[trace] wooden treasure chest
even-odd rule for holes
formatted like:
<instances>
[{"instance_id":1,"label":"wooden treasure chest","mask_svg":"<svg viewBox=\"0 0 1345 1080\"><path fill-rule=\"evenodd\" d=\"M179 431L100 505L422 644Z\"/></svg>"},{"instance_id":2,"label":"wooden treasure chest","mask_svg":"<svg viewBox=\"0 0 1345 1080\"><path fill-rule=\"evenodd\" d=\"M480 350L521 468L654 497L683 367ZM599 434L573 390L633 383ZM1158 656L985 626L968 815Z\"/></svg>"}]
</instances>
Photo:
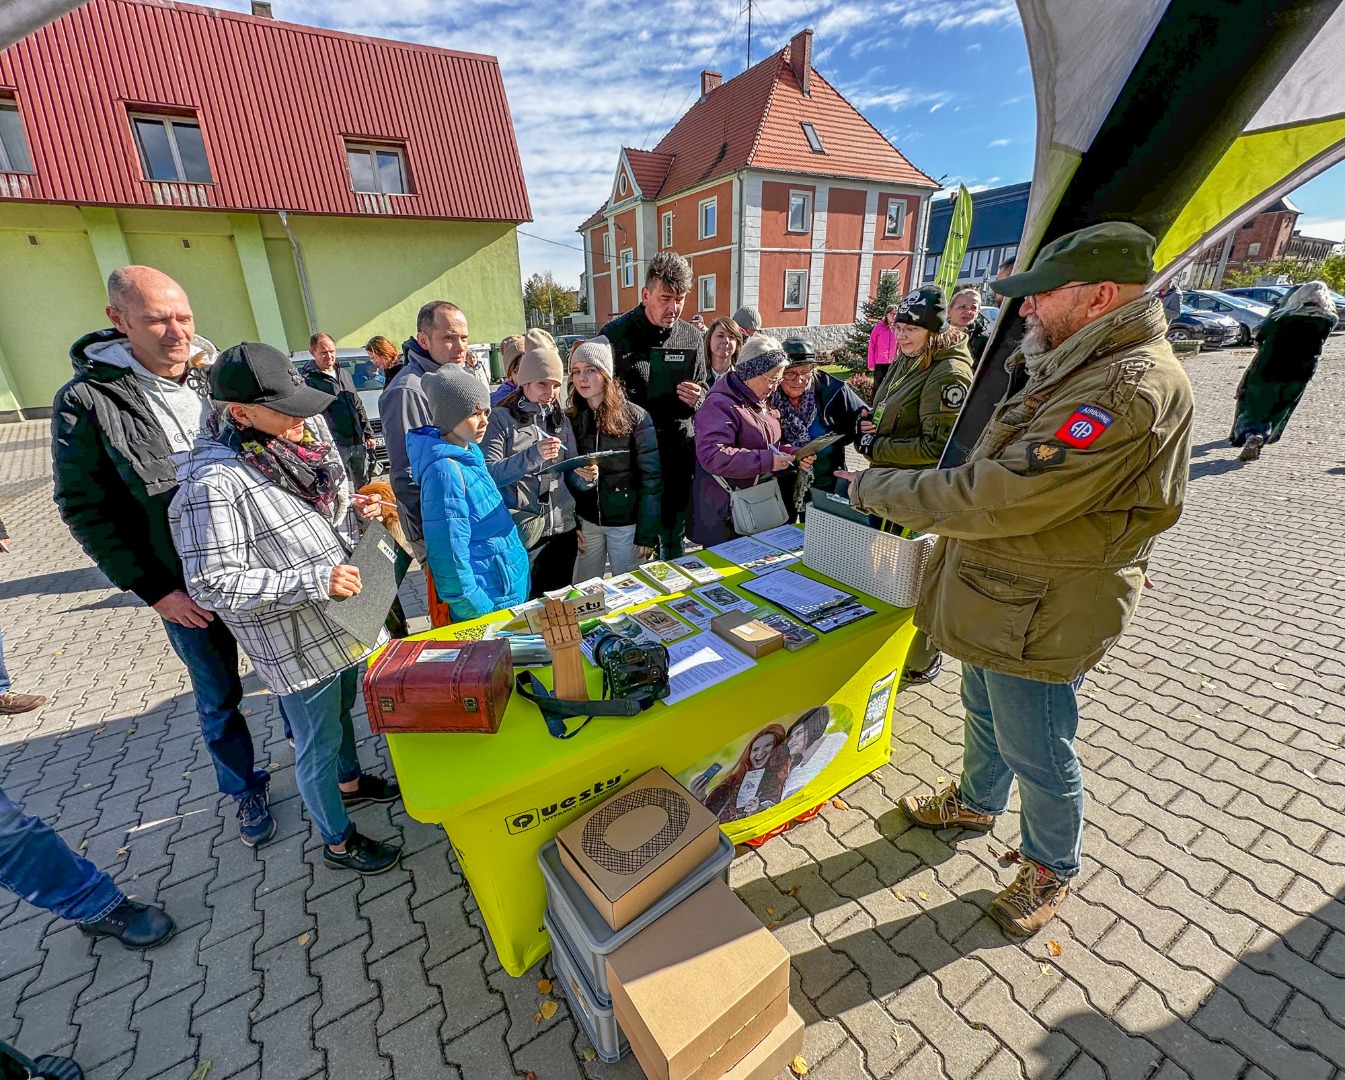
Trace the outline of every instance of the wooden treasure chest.
<instances>
[{"instance_id":1,"label":"wooden treasure chest","mask_svg":"<svg viewBox=\"0 0 1345 1080\"><path fill-rule=\"evenodd\" d=\"M393 640L364 675L364 691L371 730L377 733L440 732L496 733L513 689L513 666L509 646L504 640L445 641L441 640Z\"/></svg>"}]
</instances>

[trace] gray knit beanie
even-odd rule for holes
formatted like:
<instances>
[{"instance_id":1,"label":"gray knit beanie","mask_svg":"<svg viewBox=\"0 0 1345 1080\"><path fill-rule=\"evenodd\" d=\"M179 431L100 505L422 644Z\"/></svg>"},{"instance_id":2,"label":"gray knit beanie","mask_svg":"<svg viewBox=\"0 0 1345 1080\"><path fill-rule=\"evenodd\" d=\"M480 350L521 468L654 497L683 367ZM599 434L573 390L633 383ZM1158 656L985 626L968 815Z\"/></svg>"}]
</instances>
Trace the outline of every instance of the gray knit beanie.
<instances>
[{"instance_id":1,"label":"gray knit beanie","mask_svg":"<svg viewBox=\"0 0 1345 1080\"><path fill-rule=\"evenodd\" d=\"M760 376L785 366L788 361L781 342L772 337L759 333L753 335L743 346L736 364L733 370L741 379L746 380Z\"/></svg>"},{"instance_id":2,"label":"gray knit beanie","mask_svg":"<svg viewBox=\"0 0 1345 1080\"><path fill-rule=\"evenodd\" d=\"M737 310L732 317L733 321L744 331L754 334L762 329L762 318L760 312L756 307L744 305Z\"/></svg>"},{"instance_id":3,"label":"gray knit beanie","mask_svg":"<svg viewBox=\"0 0 1345 1080\"><path fill-rule=\"evenodd\" d=\"M432 420L442 435L446 435L480 408L489 408L489 393L480 379L459 365L445 364L437 370L422 376L421 387L426 396Z\"/></svg>"},{"instance_id":4,"label":"gray knit beanie","mask_svg":"<svg viewBox=\"0 0 1345 1080\"><path fill-rule=\"evenodd\" d=\"M572 370L575 361L581 361L600 369L606 374L609 379L614 378L614 359L609 340L604 336L598 336L575 345L568 358Z\"/></svg>"}]
</instances>

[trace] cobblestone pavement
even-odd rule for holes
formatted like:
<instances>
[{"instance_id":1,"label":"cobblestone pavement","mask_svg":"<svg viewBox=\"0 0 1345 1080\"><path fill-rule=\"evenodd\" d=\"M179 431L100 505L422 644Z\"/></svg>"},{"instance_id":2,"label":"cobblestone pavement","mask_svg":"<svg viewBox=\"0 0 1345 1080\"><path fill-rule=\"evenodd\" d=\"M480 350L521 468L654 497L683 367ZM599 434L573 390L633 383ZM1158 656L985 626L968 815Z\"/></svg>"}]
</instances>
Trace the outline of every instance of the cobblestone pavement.
<instances>
[{"instance_id":1,"label":"cobblestone pavement","mask_svg":"<svg viewBox=\"0 0 1345 1080\"><path fill-rule=\"evenodd\" d=\"M1337 338L1286 439L1255 465L1239 466L1225 442L1244 351L1193 358L1199 415L1187 515L1159 544L1141 614L1116 651L1087 681L1080 742L1089 796L1083 877L1052 931L1024 947L1007 944L983 910L1010 873L996 857L1016 841L1013 813L990 836L966 840L906 828L894 807L900 796L941 782L960 767L960 721L954 663L934 685L899 696L892 763L844 793L850 810L835 809L736 860L731 883L793 954L793 1002L809 1022L805 1055L815 1080L867 1077L1280 1080L1345 1079L1345 733L1341 532L1345 525L1345 343ZM245 707L272 779L278 836L255 854L242 846L198 736L186 677L150 611L109 588L68 537L51 504L44 424L0 428L0 514L16 539L16 554L0 561L0 620L17 688L51 694L48 707L0 726L0 784L137 895L166 903L182 929L166 947L140 955L84 939L74 927L0 894L0 1035L33 1053L72 1051L95 1078L186 1077L208 1059L211 1077L499 1079L535 1072L540 1080L639 1076L638 1066L585 1061L586 1043L566 1009L536 1024L538 969L518 981L503 974L442 832L380 807L356 812L362 831L405 841L405 868L364 882L325 868L298 798L275 703L250 676ZM390 768L380 739L365 739L360 754L378 771Z\"/></svg>"}]
</instances>

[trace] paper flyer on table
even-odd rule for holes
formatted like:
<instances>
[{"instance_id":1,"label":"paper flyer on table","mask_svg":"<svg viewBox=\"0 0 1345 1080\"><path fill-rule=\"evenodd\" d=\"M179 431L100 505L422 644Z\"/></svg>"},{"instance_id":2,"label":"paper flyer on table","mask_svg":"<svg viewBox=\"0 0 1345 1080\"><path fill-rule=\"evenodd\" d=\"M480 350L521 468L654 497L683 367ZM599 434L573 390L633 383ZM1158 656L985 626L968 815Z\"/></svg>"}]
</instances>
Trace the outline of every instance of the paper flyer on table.
<instances>
[{"instance_id":1,"label":"paper flyer on table","mask_svg":"<svg viewBox=\"0 0 1345 1080\"><path fill-rule=\"evenodd\" d=\"M787 610L805 616L856 601L854 595L789 570L780 570L744 582L742 588L758 595Z\"/></svg>"},{"instance_id":2,"label":"paper flyer on table","mask_svg":"<svg viewBox=\"0 0 1345 1080\"><path fill-rule=\"evenodd\" d=\"M798 557L759 541L756 537L743 536L707 549L717 556L740 567L758 572L771 568L778 568L798 562Z\"/></svg>"},{"instance_id":3,"label":"paper flyer on table","mask_svg":"<svg viewBox=\"0 0 1345 1080\"><path fill-rule=\"evenodd\" d=\"M693 590L699 598L718 612L725 612L736 610L747 612L754 612L758 606L755 601L741 596L722 585L710 585Z\"/></svg>"},{"instance_id":4,"label":"paper flyer on table","mask_svg":"<svg viewBox=\"0 0 1345 1080\"><path fill-rule=\"evenodd\" d=\"M801 556L804 549L804 530L794 525L787 524L762 532L754 534L750 538L792 555Z\"/></svg>"},{"instance_id":5,"label":"paper flyer on table","mask_svg":"<svg viewBox=\"0 0 1345 1080\"><path fill-rule=\"evenodd\" d=\"M755 665L755 661L712 633L701 633L693 637L667 646L669 655L670 695L662 700L664 705L672 706L699 692L748 670Z\"/></svg>"}]
</instances>

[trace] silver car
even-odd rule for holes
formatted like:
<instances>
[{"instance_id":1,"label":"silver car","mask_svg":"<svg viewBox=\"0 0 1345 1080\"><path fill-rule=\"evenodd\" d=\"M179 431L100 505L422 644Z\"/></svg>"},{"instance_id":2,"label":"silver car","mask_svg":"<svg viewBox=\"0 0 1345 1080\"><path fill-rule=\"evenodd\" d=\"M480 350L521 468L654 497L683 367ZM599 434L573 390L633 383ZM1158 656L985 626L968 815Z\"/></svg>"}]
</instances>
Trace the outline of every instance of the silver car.
<instances>
[{"instance_id":1,"label":"silver car","mask_svg":"<svg viewBox=\"0 0 1345 1080\"><path fill-rule=\"evenodd\" d=\"M1270 312L1270 306L1247 298L1211 290L1192 290L1184 293L1183 300L1185 305L1197 310L1227 316L1241 325L1237 341L1238 346L1251 345L1252 336Z\"/></svg>"}]
</instances>

